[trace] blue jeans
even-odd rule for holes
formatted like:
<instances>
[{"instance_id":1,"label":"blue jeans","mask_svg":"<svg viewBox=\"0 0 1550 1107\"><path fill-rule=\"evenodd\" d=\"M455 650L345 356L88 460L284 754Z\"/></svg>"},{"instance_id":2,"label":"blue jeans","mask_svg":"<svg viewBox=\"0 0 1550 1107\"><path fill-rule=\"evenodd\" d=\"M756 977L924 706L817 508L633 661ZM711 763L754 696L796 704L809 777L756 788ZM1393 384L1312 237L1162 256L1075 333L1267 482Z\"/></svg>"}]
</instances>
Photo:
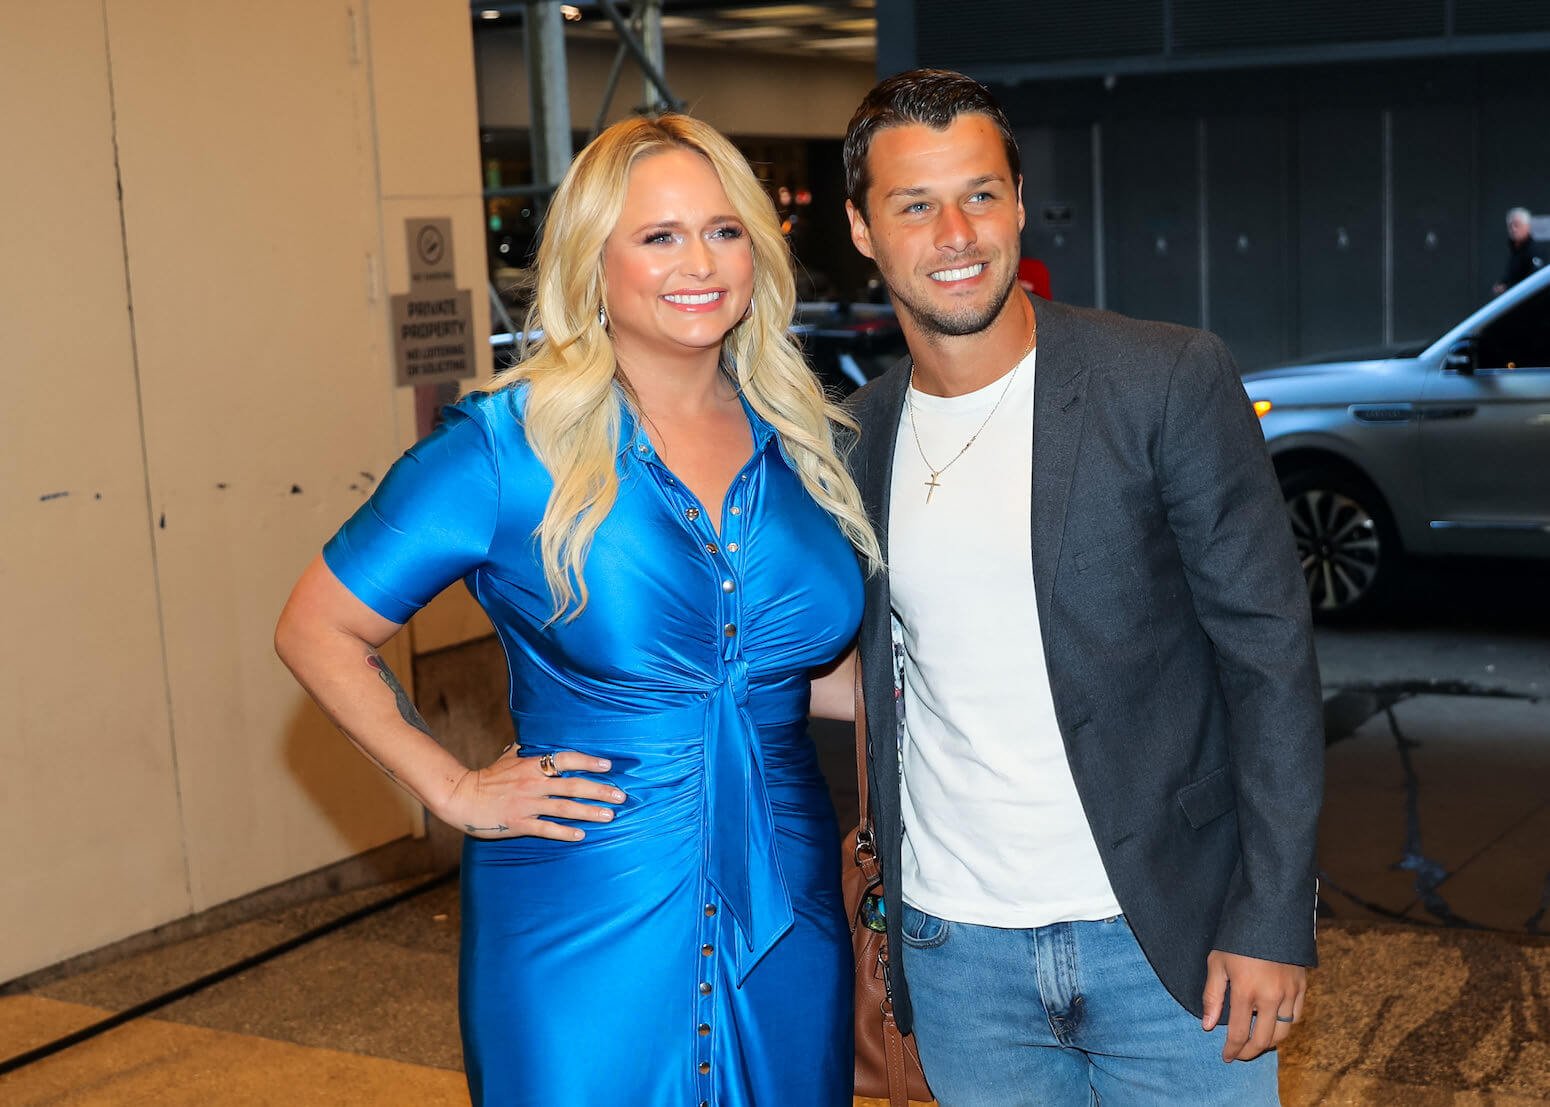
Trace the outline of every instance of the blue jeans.
<instances>
[{"instance_id":1,"label":"blue jeans","mask_svg":"<svg viewBox=\"0 0 1550 1107\"><path fill-rule=\"evenodd\" d=\"M903 963L914 1011L914 1030L924 1070L941 1107L1061 1107L1081 1105L1277 1105L1277 1057L1272 1050L1249 1062L1224 1063L1221 1055L1227 1030L1225 1023L1210 1033L1164 989L1123 917L1100 921L1060 923L1034 929L1006 929L945 921L906 905L903 918Z\"/></svg>"}]
</instances>

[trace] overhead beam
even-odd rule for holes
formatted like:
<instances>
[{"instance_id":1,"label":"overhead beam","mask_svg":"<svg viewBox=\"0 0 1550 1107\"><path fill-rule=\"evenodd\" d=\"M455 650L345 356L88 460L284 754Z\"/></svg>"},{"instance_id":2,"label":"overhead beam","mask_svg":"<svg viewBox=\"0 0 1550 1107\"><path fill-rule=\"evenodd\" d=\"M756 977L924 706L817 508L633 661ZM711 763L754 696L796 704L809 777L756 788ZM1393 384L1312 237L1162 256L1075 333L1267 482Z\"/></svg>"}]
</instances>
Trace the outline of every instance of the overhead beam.
<instances>
[{"instance_id":1,"label":"overhead beam","mask_svg":"<svg viewBox=\"0 0 1550 1107\"><path fill-rule=\"evenodd\" d=\"M570 162L572 153L563 16L559 5L551 0L529 0L524 5L524 42L529 91L531 148L534 171L535 193L545 196L559 182Z\"/></svg>"},{"instance_id":2,"label":"overhead beam","mask_svg":"<svg viewBox=\"0 0 1550 1107\"><path fill-rule=\"evenodd\" d=\"M652 65L652 72L665 74L665 60L662 23L662 0L643 0L638 9L637 18L643 52ZM672 97L667 95L665 101L649 72L645 75L644 88L644 103L648 113L657 113L667 109Z\"/></svg>"},{"instance_id":3,"label":"overhead beam","mask_svg":"<svg viewBox=\"0 0 1550 1107\"><path fill-rule=\"evenodd\" d=\"M662 106L671 110L682 110L684 105L672 92L657 62L653 61L620 11L616 0L599 0L599 5L619 36L621 44L628 50L648 82L661 96ZM660 6L658 12L658 39L660 44Z\"/></svg>"}]
</instances>

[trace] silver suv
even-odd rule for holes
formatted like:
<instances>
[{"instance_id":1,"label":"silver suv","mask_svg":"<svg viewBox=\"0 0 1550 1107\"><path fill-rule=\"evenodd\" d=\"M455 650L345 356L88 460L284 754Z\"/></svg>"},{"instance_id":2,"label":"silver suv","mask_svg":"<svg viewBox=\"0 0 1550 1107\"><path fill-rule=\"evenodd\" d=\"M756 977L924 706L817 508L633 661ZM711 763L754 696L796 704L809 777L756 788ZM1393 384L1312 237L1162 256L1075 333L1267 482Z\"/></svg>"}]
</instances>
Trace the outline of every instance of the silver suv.
<instances>
[{"instance_id":1,"label":"silver suv","mask_svg":"<svg viewBox=\"0 0 1550 1107\"><path fill-rule=\"evenodd\" d=\"M1255 407L1282 485L1316 616L1331 620L1359 613L1385 597L1402 554L1550 558L1550 271L1545 269L1503 293L1423 348L1387 352L1386 356L1289 365L1245 373L1242 381Z\"/></svg>"}]
</instances>

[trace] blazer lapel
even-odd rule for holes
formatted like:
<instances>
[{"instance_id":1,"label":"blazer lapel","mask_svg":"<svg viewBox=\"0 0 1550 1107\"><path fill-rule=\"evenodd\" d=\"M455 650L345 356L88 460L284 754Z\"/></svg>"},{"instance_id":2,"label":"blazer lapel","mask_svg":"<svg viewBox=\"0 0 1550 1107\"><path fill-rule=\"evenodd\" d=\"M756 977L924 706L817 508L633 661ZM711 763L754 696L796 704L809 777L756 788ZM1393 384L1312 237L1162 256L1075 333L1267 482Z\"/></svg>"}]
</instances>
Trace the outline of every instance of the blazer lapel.
<instances>
[{"instance_id":1,"label":"blazer lapel","mask_svg":"<svg viewBox=\"0 0 1550 1107\"><path fill-rule=\"evenodd\" d=\"M1041 626L1049 626L1049 604L1060 559L1068 498L1081 437L1087 368L1079 342L1079 324L1067 307L1036 299L1035 308L1039 329L1033 442L1031 530L1032 567Z\"/></svg>"},{"instance_id":2,"label":"blazer lapel","mask_svg":"<svg viewBox=\"0 0 1550 1107\"><path fill-rule=\"evenodd\" d=\"M862 477L860 490L868 516L874 522L885 561L888 555L888 537L893 463L898 429L908 383L911 360L906 356L875 383L876 397L865 413L857 413L862 426L859 448L862 453Z\"/></svg>"}]
</instances>

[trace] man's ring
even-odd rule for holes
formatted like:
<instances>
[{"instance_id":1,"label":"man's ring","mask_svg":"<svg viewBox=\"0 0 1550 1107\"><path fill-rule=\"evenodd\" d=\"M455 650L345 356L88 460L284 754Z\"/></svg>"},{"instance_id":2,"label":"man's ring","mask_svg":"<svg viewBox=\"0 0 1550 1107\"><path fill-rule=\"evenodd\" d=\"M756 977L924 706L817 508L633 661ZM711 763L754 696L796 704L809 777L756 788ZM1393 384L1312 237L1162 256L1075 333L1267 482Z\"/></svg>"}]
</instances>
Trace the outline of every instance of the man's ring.
<instances>
[{"instance_id":1,"label":"man's ring","mask_svg":"<svg viewBox=\"0 0 1550 1107\"><path fill-rule=\"evenodd\" d=\"M1277 1014L1274 1019L1279 1023L1283 1023L1290 1024L1295 1022L1295 1018L1292 1016L1284 1016Z\"/></svg>"},{"instance_id":2,"label":"man's ring","mask_svg":"<svg viewBox=\"0 0 1550 1107\"><path fill-rule=\"evenodd\" d=\"M561 776L561 772L557 767L555 763L555 755L552 753L545 753L539 757L538 762L540 770L545 776L553 778Z\"/></svg>"}]
</instances>

